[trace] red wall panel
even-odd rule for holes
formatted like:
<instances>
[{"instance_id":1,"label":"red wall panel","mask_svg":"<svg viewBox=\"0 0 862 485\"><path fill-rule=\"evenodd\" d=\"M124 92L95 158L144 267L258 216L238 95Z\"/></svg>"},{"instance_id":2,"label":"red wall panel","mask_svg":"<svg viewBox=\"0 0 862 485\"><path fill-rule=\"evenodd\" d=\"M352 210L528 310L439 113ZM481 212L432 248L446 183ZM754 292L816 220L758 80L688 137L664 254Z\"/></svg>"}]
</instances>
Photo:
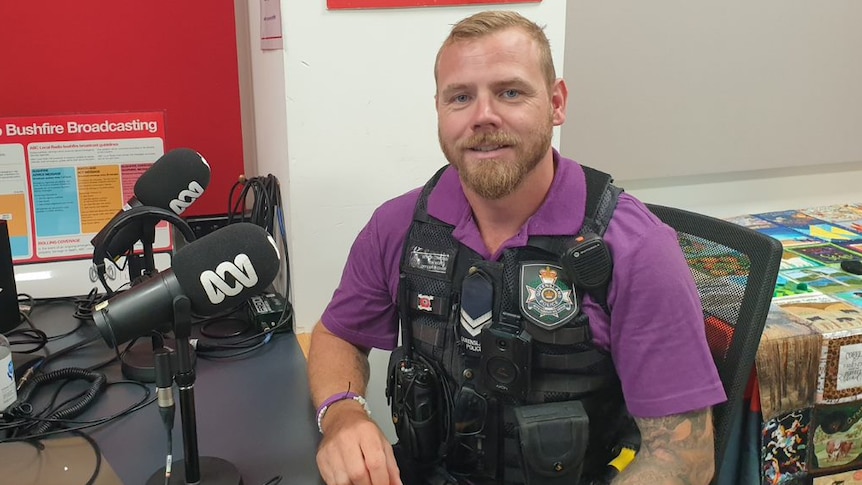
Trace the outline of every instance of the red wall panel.
<instances>
[{"instance_id":1,"label":"red wall panel","mask_svg":"<svg viewBox=\"0 0 862 485\"><path fill-rule=\"evenodd\" d=\"M196 215L225 213L229 189L243 169L242 135L234 8L233 0L133 1L86 0L81 2L0 1L0 116L18 116L126 111L165 111L166 150L188 146L203 154L212 167L212 181L204 195L183 214Z\"/></svg>"}]
</instances>

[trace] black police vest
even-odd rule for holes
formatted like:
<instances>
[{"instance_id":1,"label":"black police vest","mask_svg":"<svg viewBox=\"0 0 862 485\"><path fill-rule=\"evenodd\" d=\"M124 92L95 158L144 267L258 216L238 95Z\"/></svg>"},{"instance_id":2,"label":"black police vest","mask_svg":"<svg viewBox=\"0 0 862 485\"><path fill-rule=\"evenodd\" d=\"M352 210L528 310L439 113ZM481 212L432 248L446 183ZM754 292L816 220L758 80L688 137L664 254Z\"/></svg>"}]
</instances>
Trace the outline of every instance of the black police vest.
<instances>
[{"instance_id":1,"label":"black police vest","mask_svg":"<svg viewBox=\"0 0 862 485\"><path fill-rule=\"evenodd\" d=\"M459 444L457 439L444 453L448 454L443 462L447 467L476 479L486 479L501 483L525 483L524 466L552 468L561 466L543 452L523 453L519 442L529 442L516 425L515 410L521 406L539 403L579 401L589 418L589 439L583 461L582 484L604 471L622 435L631 432L632 422L625 409L620 383L609 354L593 345L587 315L578 310L585 292L565 282L566 276L560 265L560 255L574 243L576 235L561 237L531 237L526 246L505 250L499 262L484 261L479 254L455 240L452 234L454 227L427 215L427 199L443 172L444 166L425 186L415 208L414 219L407 236L401 264L400 306L404 311L402 325L411 325L403 334L412 336L413 351L438 365L453 395L466 386L477 391L484 399L485 420L482 430L481 452L465 471L457 461L479 447L474 438L471 446ZM467 275L478 271L485 273L494 286L491 321L513 315L532 340L528 357L528 388L514 395L496 392L485 385L490 349L477 349L479 339L465 333L462 321L462 283ZM600 236L604 233L621 190L612 185L610 175L583 166L587 179L587 208L584 226L579 233L593 232ZM546 290L563 294L563 298L548 298L553 309L530 307L530 301L543 283ZM534 316L537 311L571 315L545 326ZM539 283L529 288L523 276L530 271L541 274ZM603 292L590 295L608 311Z\"/></svg>"}]
</instances>

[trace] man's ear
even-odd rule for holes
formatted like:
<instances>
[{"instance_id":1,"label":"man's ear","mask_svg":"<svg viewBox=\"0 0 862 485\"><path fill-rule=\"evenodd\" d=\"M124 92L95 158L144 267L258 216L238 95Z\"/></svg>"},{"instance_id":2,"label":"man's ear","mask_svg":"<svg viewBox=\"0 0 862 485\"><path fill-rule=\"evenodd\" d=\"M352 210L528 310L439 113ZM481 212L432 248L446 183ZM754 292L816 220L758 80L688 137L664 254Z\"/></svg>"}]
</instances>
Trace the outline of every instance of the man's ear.
<instances>
[{"instance_id":1,"label":"man's ear","mask_svg":"<svg viewBox=\"0 0 862 485\"><path fill-rule=\"evenodd\" d=\"M568 95L568 90L564 80L562 78L558 78L554 83L551 89L552 120L554 126L562 125L566 119L566 111Z\"/></svg>"}]
</instances>

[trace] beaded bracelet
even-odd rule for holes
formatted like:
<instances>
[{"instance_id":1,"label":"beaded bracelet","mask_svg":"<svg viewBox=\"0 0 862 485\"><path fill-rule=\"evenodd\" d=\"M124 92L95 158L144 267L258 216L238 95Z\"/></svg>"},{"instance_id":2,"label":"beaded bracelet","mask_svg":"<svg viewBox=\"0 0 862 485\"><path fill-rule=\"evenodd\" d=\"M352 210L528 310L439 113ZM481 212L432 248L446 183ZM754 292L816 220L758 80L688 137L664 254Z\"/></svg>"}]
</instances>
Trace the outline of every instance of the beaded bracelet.
<instances>
[{"instance_id":1,"label":"beaded bracelet","mask_svg":"<svg viewBox=\"0 0 862 485\"><path fill-rule=\"evenodd\" d=\"M362 405L369 417L371 416L371 412L368 406L366 399L362 396L352 392L344 392L335 394L326 399L317 410L317 423L320 434L323 434L322 423L325 414L329 407L339 401L351 399L356 401Z\"/></svg>"}]
</instances>

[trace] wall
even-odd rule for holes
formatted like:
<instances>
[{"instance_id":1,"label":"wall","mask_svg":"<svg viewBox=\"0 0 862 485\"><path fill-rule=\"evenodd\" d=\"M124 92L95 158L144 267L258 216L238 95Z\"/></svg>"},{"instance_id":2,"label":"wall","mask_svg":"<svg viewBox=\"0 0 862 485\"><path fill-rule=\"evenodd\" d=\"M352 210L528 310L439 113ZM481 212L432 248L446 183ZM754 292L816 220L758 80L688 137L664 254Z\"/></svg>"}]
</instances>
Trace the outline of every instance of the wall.
<instances>
[{"instance_id":1,"label":"wall","mask_svg":"<svg viewBox=\"0 0 862 485\"><path fill-rule=\"evenodd\" d=\"M201 152L213 168L211 181L203 196L185 212L185 216L225 213L227 194L243 167L243 147L236 42L236 22L233 0L194 0L183 2L157 1L149 3L97 0L89 2L56 2L49 6L36 2L1 2L0 10L0 117L80 113L91 113L165 111L166 151L180 147L191 147Z\"/></svg>"},{"instance_id":2,"label":"wall","mask_svg":"<svg viewBox=\"0 0 862 485\"><path fill-rule=\"evenodd\" d=\"M237 56L236 4L230 0L157 1L144 3L97 0L89 2L52 2L50 6L35 2L0 2L0 117L79 113L165 111L166 151L180 147L192 147L203 153L213 169L211 182L204 195L183 214L189 216L225 213L228 192L252 154L246 138L247 115L237 74L246 59ZM83 260L15 265L18 290L36 297L55 297L86 294L92 287L103 288L88 278L91 261ZM157 256L157 270L169 267L169 256ZM124 270L111 284L115 288L129 280Z\"/></svg>"},{"instance_id":3,"label":"wall","mask_svg":"<svg viewBox=\"0 0 862 485\"><path fill-rule=\"evenodd\" d=\"M310 332L336 286L351 242L378 204L424 182L444 160L437 145L432 68L435 52L453 22L478 10L474 8L443 8L326 12L323 1L295 2L281 1L286 50L277 54L259 51L259 3L249 2L250 33L259 173L273 172L280 178L288 210L294 303L297 311L296 332ZM732 171L716 177L689 176L654 179L618 177L621 186L647 201L682 207L720 216L862 199L854 188L862 179L862 163L851 161L771 171ZM547 27L559 72L568 72L569 63L580 62L567 56L569 37L560 21L566 14L566 3L600 13L606 2L544 0L541 4L513 7ZM372 352L372 385L368 393L374 416L392 439L382 382L387 353ZM664 2L657 4L655 17L672 13L674 5ZM646 37L642 42L664 42L659 31L654 38ZM577 107L569 106L570 121L578 116ZM606 89L594 96L613 97L613 92ZM570 84L572 92L583 87ZM574 149L563 143L563 150Z\"/></svg>"},{"instance_id":4,"label":"wall","mask_svg":"<svg viewBox=\"0 0 862 485\"><path fill-rule=\"evenodd\" d=\"M435 8L351 11L325 11L324 2L282 2L286 49L285 63L288 167L290 179L290 216L292 232L294 282L299 330L309 329L317 320L338 281L349 246L376 206L388 199L425 182L435 169L445 163L437 142L434 102L433 62L438 48L453 23L480 8ZM562 62L563 24L553 22L564 14L563 2L547 1L540 4L522 4L516 8L540 23L549 23L548 34L556 49L557 65Z\"/></svg>"},{"instance_id":5,"label":"wall","mask_svg":"<svg viewBox=\"0 0 862 485\"><path fill-rule=\"evenodd\" d=\"M565 74L571 88L569 107L570 117L562 131L563 149L581 159L589 159L623 178L663 177L804 166L862 161L862 80L862 63L858 62L862 33L857 20L862 17L862 2L851 0L812 2L805 0L763 0L756 2L737 0L689 2L683 0L623 1L609 2L567 1Z\"/></svg>"},{"instance_id":6,"label":"wall","mask_svg":"<svg viewBox=\"0 0 862 485\"><path fill-rule=\"evenodd\" d=\"M862 14L861 3L843 0L821 5L799 0L768 0L754 4L740 0L692 4L675 0L659 0L647 3L631 0L620 2L567 2L564 75L570 88L569 115L561 137L561 150L582 162L613 173L621 187L645 201L679 207L720 217L756 212L862 200L858 187L862 179L862 96L862 64L857 61L862 32L853 20Z\"/></svg>"}]
</instances>

